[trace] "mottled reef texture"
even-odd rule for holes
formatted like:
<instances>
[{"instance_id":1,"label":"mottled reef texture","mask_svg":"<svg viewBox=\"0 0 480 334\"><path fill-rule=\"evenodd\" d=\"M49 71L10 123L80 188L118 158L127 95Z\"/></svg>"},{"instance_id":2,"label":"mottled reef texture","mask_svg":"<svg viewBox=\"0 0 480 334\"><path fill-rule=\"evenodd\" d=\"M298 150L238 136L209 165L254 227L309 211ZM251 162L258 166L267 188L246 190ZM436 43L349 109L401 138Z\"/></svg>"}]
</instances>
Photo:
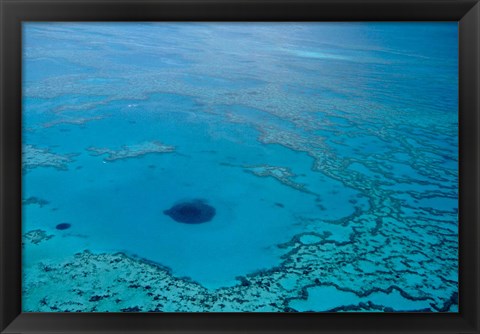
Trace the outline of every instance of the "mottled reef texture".
<instances>
[{"instance_id":1,"label":"mottled reef texture","mask_svg":"<svg viewBox=\"0 0 480 334\"><path fill-rule=\"evenodd\" d=\"M32 308L24 311L143 311L265 311L282 312L299 311L296 305L307 300L315 287L334 287L338 292L353 293L358 297L358 302L319 310L303 306L301 311L399 311L396 304L376 303L370 300L372 296L397 294L415 306L401 311L456 311L458 295L458 257L457 208L430 208L427 200L439 198L455 199L457 195L456 179L449 168L439 168L432 170L429 166L435 159L448 160L441 148L431 144L436 135L427 129L422 129L425 139L422 149L415 149L407 138L397 137L395 142L402 148L393 148L386 153L358 154L359 158L338 156L321 141L286 132L276 132L264 127L259 141L266 144L275 143L307 154L314 158L312 169L340 182L346 187L357 190L368 202L368 209L357 208L355 213L338 221L324 221L298 216L300 222L310 227L308 233L295 236L287 243L278 246L285 251L282 264L277 267L239 278L237 286L209 291L193 281L175 277L168 269L120 254L93 254L86 251L60 264L46 260L28 271L24 278L24 297ZM27 145L24 152L24 168L53 167L61 170L66 169L71 158ZM294 181L296 175L286 167L270 166L226 166L242 168L254 177L271 177L296 190L310 192L309 187ZM139 157L144 154L172 152L175 148L148 143L115 151L108 149L89 149L95 155L106 155L106 161ZM328 227L341 226L350 229L350 235L342 241L324 230ZM26 233L24 242L42 242L51 238L38 231ZM403 166L401 155L405 153L410 167L404 173L395 170ZM386 143L393 143L393 139L379 131L376 136ZM32 205L36 200L26 199Z\"/></svg>"},{"instance_id":2,"label":"mottled reef texture","mask_svg":"<svg viewBox=\"0 0 480 334\"><path fill-rule=\"evenodd\" d=\"M434 132L422 127L422 135L425 139L421 149L416 148L405 135L392 138L394 131L389 134L379 131L374 134L382 143L399 145L381 153L359 153L354 157L339 156L319 138L258 126L262 133L258 140L264 144L275 143L309 155L313 158L312 171L318 172L340 182L346 187L357 191L368 200L368 208L362 209L355 205L355 213L336 222L297 217L311 232L295 236L287 243L278 246L285 251L282 264L277 267L239 278L239 283L233 287L209 290L192 281L175 277L168 269L120 254L93 254L86 251L60 264L46 260L27 271L24 280L24 297L31 308L24 311L113 311L270 311L274 312L297 311L301 301L307 301L314 287L335 287L339 292L352 293L358 297L358 302L324 309L310 309L304 305L301 311L399 311L396 304L388 305L388 297L381 305L372 301L371 296L398 294L415 306L401 311L456 311L458 295L458 256L457 209L437 206L434 210L427 202L439 198L454 200L457 196L457 180L452 170L437 162L435 170L429 166L437 160L449 162L448 157L433 141L442 130L439 125ZM89 149L93 155L106 155L105 160L110 161L139 157L144 154L172 152L175 148L156 143L146 143L117 150L105 149ZM65 170L72 157L54 154L46 150L27 145L24 152L24 168L52 167ZM242 168L253 177L271 177L296 190L311 192L309 186L294 182L296 175L286 167L272 166L226 166ZM341 226L350 229L350 235L342 240L324 230L328 227ZM26 233L24 242L44 242L49 237L38 231ZM355 138L354 134L343 135L344 145ZM360 128L355 135L360 137L369 135ZM377 128L374 121L368 127ZM25 199L32 204L38 201Z\"/></svg>"},{"instance_id":3,"label":"mottled reef texture","mask_svg":"<svg viewBox=\"0 0 480 334\"><path fill-rule=\"evenodd\" d=\"M23 243L28 242L35 245L41 243L50 239L54 237L54 235L49 235L46 231L39 229L37 230L33 230L28 232L23 235Z\"/></svg>"},{"instance_id":4,"label":"mottled reef texture","mask_svg":"<svg viewBox=\"0 0 480 334\"><path fill-rule=\"evenodd\" d=\"M133 158L139 157L147 154L156 153L169 153L175 151L175 147L171 146L165 145L157 141L147 142L128 146L126 145L118 150L114 150L106 148L99 148L91 147L86 150L90 151L92 155L97 156L106 155L106 159L105 157L104 160L110 162L122 159Z\"/></svg>"},{"instance_id":5,"label":"mottled reef texture","mask_svg":"<svg viewBox=\"0 0 480 334\"><path fill-rule=\"evenodd\" d=\"M400 296L409 306L401 310L456 311L458 295L458 209L454 206L428 204L438 199L453 203L458 199L457 103L444 104L449 98L432 99L429 90L434 82L453 82L448 75L431 76L432 82L419 80L416 72L400 72L399 64L383 63L381 58L376 66L353 66L318 66L318 62L305 59L290 64L291 71L285 72L284 62L271 61L285 58L285 52L251 60L252 51L262 50L242 44L226 58L222 50L225 45L232 46L229 34L217 34L217 39L196 26L190 48L177 52L174 57L183 66L157 68L153 71L139 71L136 64L108 62L119 51L106 48L94 57L65 48L57 51L64 60L101 71L107 77L100 83L85 81L91 77L90 73L47 78L24 87L24 96L31 98L53 98L70 95L98 96L98 102L69 103L56 107L56 114L71 110L94 113L96 108L127 99L131 110L149 100L152 93L173 94L191 98L196 104L195 114L207 113L218 120L252 127L259 133L258 142L267 145L280 145L312 157L311 169L356 191L368 201L368 209L354 203L355 213L338 221L323 221L302 217L297 217L311 232L294 236L290 241L278 246L286 252L279 266L240 278L237 286L210 291L191 281L175 277L168 269L120 254L95 254L85 251L59 263L45 261L29 269L23 283L24 297L31 307L28 311L297 311L317 287L334 287L338 292L358 296L358 303L340 303L322 311L398 311L397 305L388 305L388 297L380 304L373 301L373 296ZM148 143L119 148L89 148L90 153L107 161L140 157L144 154L172 152L172 147ZM297 182L295 172L284 166L239 166L254 177L271 178L297 190L318 193L312 185ZM64 171L72 157L55 154L48 150L28 145L24 148L24 170L39 167L53 167ZM146 48L154 54L172 54L171 45L177 45L174 34L154 34L171 42L164 46L153 43ZM25 247L43 247L35 242L51 242L43 231L30 231L24 237ZM44 124L46 128L56 126L80 126L94 118L74 117ZM211 87L183 79L195 76L221 80L222 84ZM343 239L324 231L343 226L351 232ZM52 53L47 42L30 56L41 57ZM275 36L294 46L296 40L283 33ZM260 42L277 40L269 34L256 34ZM69 41L78 28L72 27L62 32ZM255 84L231 85L240 82L242 78L251 78ZM103 38L105 44L112 41L113 35L107 30ZM118 89L118 79L126 80L127 89ZM426 83L423 87L412 89L412 82ZM404 61L412 68L422 63ZM397 77L405 78L398 85L393 85ZM410 94L391 94L396 89ZM302 29L296 37L307 38ZM122 33L119 43L127 41ZM26 198L30 204L42 204ZM394 108L384 101L394 101Z\"/></svg>"},{"instance_id":6,"label":"mottled reef texture","mask_svg":"<svg viewBox=\"0 0 480 334\"><path fill-rule=\"evenodd\" d=\"M337 242L330 239L331 233L306 233L296 236L289 242L279 246L286 251L282 264L269 270L238 278L239 283L233 287L209 290L190 280L176 277L166 268L121 254L93 254L87 250L61 263L50 263L47 259L28 272L25 278L23 288L26 305L37 305L34 309L24 311L49 312L138 311L147 312L256 311L295 312L291 302L308 299L310 288L318 286L331 286L341 291L354 293L360 302L321 311L397 311L385 303L379 305L369 300L370 296L396 294L418 306L401 311L453 311L457 304L457 282L451 271L443 262L456 256L455 252L445 253L441 245L448 241L444 234L432 223L429 229L419 225L406 227L391 218L378 218L381 227L375 239L368 237L375 225L355 214L349 220L354 228L349 241ZM408 228L416 236L425 233L437 235L435 243L424 243L422 238L414 242L397 236L396 231ZM400 246L409 243L410 254L405 254ZM435 297L430 292L442 290L444 298ZM334 223L345 224L347 219ZM329 254L325 258L320 254Z\"/></svg>"},{"instance_id":7,"label":"mottled reef texture","mask_svg":"<svg viewBox=\"0 0 480 334\"><path fill-rule=\"evenodd\" d=\"M22 165L24 173L34 168L41 167L51 167L63 171L68 170L68 164L74 159L72 158L78 154L73 154L63 155L52 153L49 149L39 148L32 145L23 145L22 158Z\"/></svg>"}]
</instances>

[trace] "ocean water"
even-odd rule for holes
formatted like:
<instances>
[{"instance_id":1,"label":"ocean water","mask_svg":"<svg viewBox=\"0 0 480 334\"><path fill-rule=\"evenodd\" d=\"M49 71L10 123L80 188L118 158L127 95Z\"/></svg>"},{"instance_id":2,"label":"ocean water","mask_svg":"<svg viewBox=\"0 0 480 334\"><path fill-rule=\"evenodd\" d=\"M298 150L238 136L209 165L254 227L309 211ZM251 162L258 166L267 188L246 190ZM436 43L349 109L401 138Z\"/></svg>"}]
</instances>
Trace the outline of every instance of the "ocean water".
<instances>
[{"instance_id":1,"label":"ocean water","mask_svg":"<svg viewBox=\"0 0 480 334\"><path fill-rule=\"evenodd\" d=\"M366 312L458 312L458 45L456 23L110 23L65 23L47 22L23 24L23 303L23 312L167 311L176 312L242 311L293 312ZM209 221L193 224L178 222L164 211L184 202L213 207L216 213ZM178 214L198 214L198 207Z\"/></svg>"}]
</instances>

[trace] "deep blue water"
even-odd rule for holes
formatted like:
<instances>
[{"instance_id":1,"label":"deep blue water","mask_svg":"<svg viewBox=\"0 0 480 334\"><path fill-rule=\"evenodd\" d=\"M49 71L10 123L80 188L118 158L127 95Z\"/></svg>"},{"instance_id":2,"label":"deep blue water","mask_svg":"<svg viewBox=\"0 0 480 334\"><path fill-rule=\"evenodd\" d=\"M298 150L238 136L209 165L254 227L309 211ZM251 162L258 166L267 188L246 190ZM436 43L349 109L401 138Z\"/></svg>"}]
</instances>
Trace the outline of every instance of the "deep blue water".
<instances>
[{"instance_id":1,"label":"deep blue water","mask_svg":"<svg viewBox=\"0 0 480 334\"><path fill-rule=\"evenodd\" d=\"M24 146L23 195L23 232L42 230L53 237L39 243L24 242L24 311L44 310L37 302L50 287L36 277L39 264L61 265L71 260L73 254L87 250L96 253L120 253L170 268L173 278L186 277L213 292L240 284L240 277L254 276L277 269L285 278L277 287L290 298L284 304L298 311L360 310L358 304L371 302L370 311L456 311L458 231L458 96L457 24L453 23L26 23L23 27L23 142ZM213 219L201 224L181 224L163 212L179 203L200 200L216 209ZM321 264L340 256L326 274L302 268L301 281L289 262ZM56 293L52 299L72 299L72 295ZM57 224L71 224L67 229L56 229ZM307 286L307 297L298 293ZM118 311L112 303L109 311Z\"/></svg>"}]
</instances>

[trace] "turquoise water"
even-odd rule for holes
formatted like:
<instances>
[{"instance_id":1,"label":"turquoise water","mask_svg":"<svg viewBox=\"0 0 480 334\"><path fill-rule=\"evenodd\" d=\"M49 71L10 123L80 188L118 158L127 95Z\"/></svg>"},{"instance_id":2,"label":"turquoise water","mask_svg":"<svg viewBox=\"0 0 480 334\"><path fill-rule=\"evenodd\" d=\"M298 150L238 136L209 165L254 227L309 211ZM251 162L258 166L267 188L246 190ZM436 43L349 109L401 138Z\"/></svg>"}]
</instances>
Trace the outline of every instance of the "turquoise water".
<instances>
[{"instance_id":1,"label":"turquoise water","mask_svg":"<svg viewBox=\"0 0 480 334\"><path fill-rule=\"evenodd\" d=\"M455 23L29 23L23 25L23 236L23 310L36 312L91 311L313 311L458 311L458 170L457 27ZM216 209L212 220L199 224L179 223L163 212L176 204L200 199ZM153 293L133 288L159 270L168 277L168 286ZM94 257L95 267L117 276L138 270L137 283L102 279L88 266ZM161 297L186 294L193 289L210 301L197 306L193 300L154 304ZM122 267L103 258L122 253ZM63 279L66 274L76 281L76 288ZM107 291L118 289L116 300ZM55 228L60 223L71 224L65 229Z\"/></svg>"}]
</instances>

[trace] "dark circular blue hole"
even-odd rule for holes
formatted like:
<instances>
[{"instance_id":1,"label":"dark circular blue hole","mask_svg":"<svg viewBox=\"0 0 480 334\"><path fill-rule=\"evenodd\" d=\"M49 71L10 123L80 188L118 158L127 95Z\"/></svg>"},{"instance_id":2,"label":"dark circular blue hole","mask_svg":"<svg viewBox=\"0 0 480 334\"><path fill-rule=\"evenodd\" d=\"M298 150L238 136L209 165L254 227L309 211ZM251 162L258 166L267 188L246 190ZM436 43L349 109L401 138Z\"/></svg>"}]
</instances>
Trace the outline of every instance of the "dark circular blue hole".
<instances>
[{"instance_id":1,"label":"dark circular blue hole","mask_svg":"<svg viewBox=\"0 0 480 334\"><path fill-rule=\"evenodd\" d=\"M71 227L71 224L67 223L61 223L57 225L56 224L56 229L61 230L65 230Z\"/></svg>"},{"instance_id":2,"label":"dark circular blue hole","mask_svg":"<svg viewBox=\"0 0 480 334\"><path fill-rule=\"evenodd\" d=\"M206 204L204 200L191 200L193 201L181 202L173 206L169 209L164 211L164 214L167 215L177 222L189 224L197 224L204 223L209 221L215 216L216 212L215 208L207 204Z\"/></svg>"}]
</instances>

